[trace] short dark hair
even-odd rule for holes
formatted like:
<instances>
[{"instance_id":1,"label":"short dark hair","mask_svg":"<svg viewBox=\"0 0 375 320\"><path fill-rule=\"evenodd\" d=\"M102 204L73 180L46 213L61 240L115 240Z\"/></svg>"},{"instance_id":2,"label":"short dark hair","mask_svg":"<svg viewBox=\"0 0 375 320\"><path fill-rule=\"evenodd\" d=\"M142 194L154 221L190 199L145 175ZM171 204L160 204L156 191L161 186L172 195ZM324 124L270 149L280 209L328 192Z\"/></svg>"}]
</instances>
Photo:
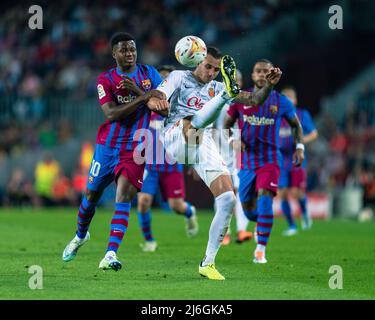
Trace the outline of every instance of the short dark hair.
<instances>
[{"instance_id":1,"label":"short dark hair","mask_svg":"<svg viewBox=\"0 0 375 320\"><path fill-rule=\"evenodd\" d=\"M207 49L207 55L209 54L215 58L215 59L219 59L222 58L223 55L221 51L216 47L212 46L208 46Z\"/></svg>"},{"instance_id":2,"label":"short dark hair","mask_svg":"<svg viewBox=\"0 0 375 320\"><path fill-rule=\"evenodd\" d=\"M172 65L160 65L157 69L159 72L164 71L171 72L177 69Z\"/></svg>"},{"instance_id":3,"label":"short dark hair","mask_svg":"<svg viewBox=\"0 0 375 320\"><path fill-rule=\"evenodd\" d=\"M123 32L119 32L117 33L116 33L112 36L110 42L111 40L111 49L113 49L115 45L122 41L131 41L131 40L135 41L135 38L129 33Z\"/></svg>"},{"instance_id":4,"label":"short dark hair","mask_svg":"<svg viewBox=\"0 0 375 320\"><path fill-rule=\"evenodd\" d=\"M260 58L262 59L257 60L254 65L258 63L263 63L270 64L273 68L274 66L274 64L269 60L265 58Z\"/></svg>"}]
</instances>

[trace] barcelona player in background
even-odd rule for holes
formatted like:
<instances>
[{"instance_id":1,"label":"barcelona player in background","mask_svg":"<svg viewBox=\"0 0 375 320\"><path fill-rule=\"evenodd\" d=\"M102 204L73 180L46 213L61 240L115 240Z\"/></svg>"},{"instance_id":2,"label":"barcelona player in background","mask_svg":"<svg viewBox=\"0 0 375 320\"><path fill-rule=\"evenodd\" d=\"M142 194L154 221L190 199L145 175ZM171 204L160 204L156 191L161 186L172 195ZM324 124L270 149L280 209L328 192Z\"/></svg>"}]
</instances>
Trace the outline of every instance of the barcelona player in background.
<instances>
[{"instance_id":1,"label":"barcelona player in background","mask_svg":"<svg viewBox=\"0 0 375 320\"><path fill-rule=\"evenodd\" d=\"M265 252L272 228L274 215L273 210L273 199L277 192L282 160L279 143L279 131L283 117L287 120L292 128L294 138L296 142L296 148L293 154L296 166L300 166L304 158L304 150L302 129L294 107L289 99L273 89L263 104L253 105L236 103L231 105L224 121L224 129L231 129L237 120L241 133L241 139L242 151L240 155L239 186L238 192L245 214L249 220L257 222L255 235L257 242L253 263L267 263ZM269 60L261 59L254 64L252 78L255 86L247 91L256 92L266 85L266 79L274 65Z\"/></svg>"},{"instance_id":2,"label":"barcelona player in background","mask_svg":"<svg viewBox=\"0 0 375 320\"><path fill-rule=\"evenodd\" d=\"M164 117L157 113L153 112L151 116L150 130L152 131L153 139L151 156L152 154L152 159L147 160L146 168L144 176L144 181L141 192L138 195L138 204L137 211L138 219L145 241L142 245L143 252L152 252L156 250L157 244L152 232L151 219L151 207L153 199L160 187L163 199L168 201L169 207L178 214L185 216L186 224L186 232L189 237L197 235L198 230L198 226L195 207L184 201L185 195L185 184L183 172L183 165L176 162L172 163L168 161L160 135L161 130L163 126ZM165 65L159 67L158 70L162 78L166 78L170 72L176 69L173 66Z\"/></svg>"},{"instance_id":3,"label":"barcelona player in background","mask_svg":"<svg viewBox=\"0 0 375 320\"><path fill-rule=\"evenodd\" d=\"M97 83L97 88L99 103L106 118L105 122L99 127L96 140L96 146L89 173L86 193L81 202L78 213L76 234L72 241L67 245L63 253L63 262L71 261L76 255L79 248L90 239L88 230L98 202L104 190L112 181L116 181L116 189L115 210L110 227L110 233L106 253L99 265L100 269L111 269L118 271L123 266L117 257L117 251L127 229L131 202L136 193L141 190L143 181L144 164L138 164L134 157L141 156L134 153L140 142L136 137L140 130L146 130L149 126L151 114L151 110L146 104L152 96L163 98L155 89L162 81L161 77L154 67L137 63L137 49L134 37L127 33L117 33L112 37L111 42L112 55L116 62L116 66L102 73L99 77Z\"/></svg>"},{"instance_id":4,"label":"barcelona player in background","mask_svg":"<svg viewBox=\"0 0 375 320\"><path fill-rule=\"evenodd\" d=\"M283 157L278 193L281 199L281 209L288 222L288 229L282 233L286 236L291 236L297 234L297 227L294 220L288 199L289 191L295 199L297 199L301 209L302 225L302 229L306 230L311 228L312 222L307 209L306 184L306 158L300 167L296 167L293 161L293 153L295 149L295 142L292 133L292 129L287 121L283 120L280 130L280 144ZM297 94L295 89L291 86L286 86L282 91L283 94L288 97L296 108L296 112L302 126L303 132L303 143L306 144L316 139L318 134L310 114L306 109L297 108Z\"/></svg>"}]
</instances>

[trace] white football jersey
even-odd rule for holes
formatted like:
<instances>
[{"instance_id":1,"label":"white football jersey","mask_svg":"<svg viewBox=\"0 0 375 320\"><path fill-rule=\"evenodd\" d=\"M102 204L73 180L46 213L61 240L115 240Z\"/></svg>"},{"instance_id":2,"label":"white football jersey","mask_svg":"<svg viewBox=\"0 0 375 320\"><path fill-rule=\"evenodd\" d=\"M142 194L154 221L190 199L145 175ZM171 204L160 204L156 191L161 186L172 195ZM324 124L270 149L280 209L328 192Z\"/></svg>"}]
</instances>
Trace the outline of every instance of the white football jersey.
<instances>
[{"instance_id":1,"label":"white football jersey","mask_svg":"<svg viewBox=\"0 0 375 320\"><path fill-rule=\"evenodd\" d=\"M189 116L193 115L204 106L204 104L224 90L224 84L214 80L206 84L198 82L190 70L183 71L179 70L170 73L166 79L156 88L156 89L165 93L170 104L170 108L169 113L164 122L164 130L167 130L175 124L179 120Z\"/></svg>"}]
</instances>

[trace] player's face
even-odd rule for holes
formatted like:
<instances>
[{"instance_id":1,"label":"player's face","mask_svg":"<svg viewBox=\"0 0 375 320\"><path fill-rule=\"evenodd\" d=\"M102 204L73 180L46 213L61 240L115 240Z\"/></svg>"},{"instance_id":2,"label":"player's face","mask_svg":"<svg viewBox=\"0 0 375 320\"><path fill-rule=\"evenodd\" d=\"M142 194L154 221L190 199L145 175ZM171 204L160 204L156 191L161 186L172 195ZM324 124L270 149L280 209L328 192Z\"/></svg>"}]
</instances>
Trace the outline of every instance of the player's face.
<instances>
[{"instance_id":1,"label":"player's face","mask_svg":"<svg viewBox=\"0 0 375 320\"><path fill-rule=\"evenodd\" d=\"M266 83L266 75L271 71L269 70L273 67L269 63L259 62L254 65L254 66L252 74L252 79L254 83L257 88L262 88Z\"/></svg>"},{"instance_id":2,"label":"player's face","mask_svg":"<svg viewBox=\"0 0 375 320\"><path fill-rule=\"evenodd\" d=\"M117 65L125 68L126 69L131 67L135 65L137 60L137 51L135 43L133 40L129 40L131 41L120 41L113 49L113 57L115 58Z\"/></svg>"},{"instance_id":3,"label":"player's face","mask_svg":"<svg viewBox=\"0 0 375 320\"><path fill-rule=\"evenodd\" d=\"M297 105L297 99L296 92L294 90L290 89L285 89L281 92L290 99L295 106Z\"/></svg>"},{"instance_id":4,"label":"player's face","mask_svg":"<svg viewBox=\"0 0 375 320\"><path fill-rule=\"evenodd\" d=\"M221 58L217 59L212 56L212 55L208 54L201 64L199 65L195 71L195 74L199 77L202 82L207 83L215 79L220 71L220 66Z\"/></svg>"}]
</instances>

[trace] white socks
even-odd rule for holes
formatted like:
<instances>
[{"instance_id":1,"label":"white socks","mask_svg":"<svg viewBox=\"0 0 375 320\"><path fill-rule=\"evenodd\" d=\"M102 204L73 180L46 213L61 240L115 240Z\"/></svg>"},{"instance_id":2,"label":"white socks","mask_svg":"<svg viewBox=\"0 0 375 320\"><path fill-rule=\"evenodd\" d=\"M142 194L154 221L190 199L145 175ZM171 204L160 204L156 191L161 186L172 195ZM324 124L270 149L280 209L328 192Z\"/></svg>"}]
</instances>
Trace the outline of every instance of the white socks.
<instances>
[{"instance_id":1,"label":"white socks","mask_svg":"<svg viewBox=\"0 0 375 320\"><path fill-rule=\"evenodd\" d=\"M230 102L234 98L230 98L226 91L223 91L203 105L202 109L196 112L191 121L192 126L197 129L204 128L215 121L218 117L222 109L225 104Z\"/></svg>"},{"instance_id":2,"label":"white socks","mask_svg":"<svg viewBox=\"0 0 375 320\"><path fill-rule=\"evenodd\" d=\"M232 211L236 203L236 199L235 195L233 191L228 191L218 196L215 200L216 212L211 224L209 232L209 238L205 256L202 262L202 267L215 262L215 258L218 251L220 247L222 241L228 229L232 215Z\"/></svg>"}]
</instances>

